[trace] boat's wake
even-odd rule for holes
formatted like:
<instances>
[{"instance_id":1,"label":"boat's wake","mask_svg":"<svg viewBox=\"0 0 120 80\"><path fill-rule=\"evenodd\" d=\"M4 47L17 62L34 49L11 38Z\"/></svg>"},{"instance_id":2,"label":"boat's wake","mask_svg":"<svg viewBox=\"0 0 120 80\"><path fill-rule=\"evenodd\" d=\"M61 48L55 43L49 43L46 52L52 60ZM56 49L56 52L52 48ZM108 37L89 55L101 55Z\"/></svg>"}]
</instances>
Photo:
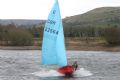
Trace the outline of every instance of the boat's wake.
<instances>
[{"instance_id":1,"label":"boat's wake","mask_svg":"<svg viewBox=\"0 0 120 80\"><path fill-rule=\"evenodd\" d=\"M40 71L32 73L33 75L41 77L52 77L63 76L65 75L61 74L55 70L51 70L47 71L43 70L44 71ZM89 71L83 68L79 68L81 69L76 70L74 74L74 77L81 77L92 76L93 74Z\"/></svg>"},{"instance_id":2,"label":"boat's wake","mask_svg":"<svg viewBox=\"0 0 120 80\"><path fill-rule=\"evenodd\" d=\"M74 77L81 77L92 76L93 74L89 71L83 68L78 69L80 70L76 70L75 74L74 72Z\"/></svg>"}]
</instances>

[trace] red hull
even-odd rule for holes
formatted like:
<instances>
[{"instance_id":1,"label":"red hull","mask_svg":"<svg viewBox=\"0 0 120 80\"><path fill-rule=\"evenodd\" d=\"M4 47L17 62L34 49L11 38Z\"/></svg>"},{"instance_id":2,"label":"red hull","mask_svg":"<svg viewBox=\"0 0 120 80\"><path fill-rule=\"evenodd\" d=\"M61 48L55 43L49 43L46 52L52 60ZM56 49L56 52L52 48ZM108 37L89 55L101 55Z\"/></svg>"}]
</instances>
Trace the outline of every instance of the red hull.
<instances>
[{"instance_id":1,"label":"red hull","mask_svg":"<svg viewBox=\"0 0 120 80\"><path fill-rule=\"evenodd\" d=\"M67 77L69 77L73 76L73 74L74 70L75 72L74 67L70 66L65 66L60 68L57 70L57 71L62 74L63 74Z\"/></svg>"}]
</instances>

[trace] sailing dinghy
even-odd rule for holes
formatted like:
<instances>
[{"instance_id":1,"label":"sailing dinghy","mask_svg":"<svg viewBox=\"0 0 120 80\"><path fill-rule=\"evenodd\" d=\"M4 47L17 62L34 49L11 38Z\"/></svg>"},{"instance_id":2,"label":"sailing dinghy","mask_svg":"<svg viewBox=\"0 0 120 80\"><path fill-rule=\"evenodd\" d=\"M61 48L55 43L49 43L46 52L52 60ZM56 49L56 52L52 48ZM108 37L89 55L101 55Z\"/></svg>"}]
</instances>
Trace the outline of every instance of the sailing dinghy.
<instances>
[{"instance_id":1,"label":"sailing dinghy","mask_svg":"<svg viewBox=\"0 0 120 80\"><path fill-rule=\"evenodd\" d=\"M46 22L44 29L43 39L42 46L42 53L41 60L42 58L41 63L44 65L57 65L61 67L57 70L43 71L33 73L34 75L42 77L60 76L65 76L69 74L70 75L78 73L80 73L80 70L76 71L76 73L73 72L75 72L74 67L70 66L67 66L67 61L66 52L64 40L64 35L62 22L60 12L58 1L59 0L55 0L55 1L54 5L49 14L48 19ZM79 75L79 77L82 76L89 76L92 74L88 72L87 73L89 74L85 75L85 74L83 75Z\"/></svg>"}]
</instances>

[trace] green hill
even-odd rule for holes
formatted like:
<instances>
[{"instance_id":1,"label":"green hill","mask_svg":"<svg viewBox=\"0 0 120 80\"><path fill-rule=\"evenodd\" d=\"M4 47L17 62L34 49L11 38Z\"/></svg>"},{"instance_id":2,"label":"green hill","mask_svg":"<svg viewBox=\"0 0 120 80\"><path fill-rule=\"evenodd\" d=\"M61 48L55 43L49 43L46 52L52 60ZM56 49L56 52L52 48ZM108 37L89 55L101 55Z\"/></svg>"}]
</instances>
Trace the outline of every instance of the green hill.
<instances>
[{"instance_id":1,"label":"green hill","mask_svg":"<svg viewBox=\"0 0 120 80\"><path fill-rule=\"evenodd\" d=\"M82 26L88 26L92 25L95 26L102 25L106 24L104 25L111 24L120 24L120 7L100 7L102 8L97 8L93 10L89 11L86 13L79 15L77 15L65 18L64 21L64 25L65 25L69 24L67 25L72 24L75 26L79 26L77 25Z\"/></svg>"},{"instance_id":2,"label":"green hill","mask_svg":"<svg viewBox=\"0 0 120 80\"><path fill-rule=\"evenodd\" d=\"M63 21L64 26L65 30L65 31L68 35L70 30L71 32L71 30L74 31L70 33L77 32L82 32L79 30L85 31L86 31L86 30L88 27L92 29L93 30L92 28L101 27L103 28L107 26L107 27L110 26L120 26L120 7L100 7L102 8L97 8L92 10L80 15L77 15L65 18Z\"/></svg>"}]
</instances>

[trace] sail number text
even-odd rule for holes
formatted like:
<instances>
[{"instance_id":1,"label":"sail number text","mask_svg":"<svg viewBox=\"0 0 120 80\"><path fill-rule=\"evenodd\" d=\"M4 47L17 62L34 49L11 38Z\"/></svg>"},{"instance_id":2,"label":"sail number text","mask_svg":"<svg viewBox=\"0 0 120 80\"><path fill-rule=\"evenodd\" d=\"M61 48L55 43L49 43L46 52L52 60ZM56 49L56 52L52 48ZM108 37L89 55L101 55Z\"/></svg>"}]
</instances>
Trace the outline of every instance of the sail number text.
<instances>
[{"instance_id":1,"label":"sail number text","mask_svg":"<svg viewBox=\"0 0 120 80\"><path fill-rule=\"evenodd\" d=\"M59 31L49 28L48 29L46 26L45 31L51 33L58 35L58 33Z\"/></svg>"},{"instance_id":2,"label":"sail number text","mask_svg":"<svg viewBox=\"0 0 120 80\"><path fill-rule=\"evenodd\" d=\"M48 19L47 22L47 23L55 25L56 23L56 21Z\"/></svg>"}]
</instances>

